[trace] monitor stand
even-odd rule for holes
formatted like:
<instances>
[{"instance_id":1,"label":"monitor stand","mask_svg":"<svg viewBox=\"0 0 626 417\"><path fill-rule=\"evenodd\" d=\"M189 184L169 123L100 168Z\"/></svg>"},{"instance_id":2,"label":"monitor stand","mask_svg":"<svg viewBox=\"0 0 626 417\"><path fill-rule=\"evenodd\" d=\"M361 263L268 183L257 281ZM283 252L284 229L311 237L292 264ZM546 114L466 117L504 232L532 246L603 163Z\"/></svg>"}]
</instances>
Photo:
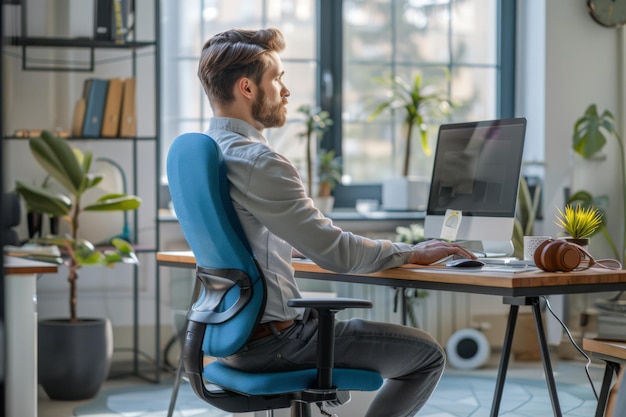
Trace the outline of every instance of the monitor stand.
<instances>
[{"instance_id":1,"label":"monitor stand","mask_svg":"<svg viewBox=\"0 0 626 417\"><path fill-rule=\"evenodd\" d=\"M488 241L484 240L482 241L459 241L458 243L465 248L473 252L478 258L484 257L488 258L511 257L514 251L514 247L512 241Z\"/></svg>"}]
</instances>

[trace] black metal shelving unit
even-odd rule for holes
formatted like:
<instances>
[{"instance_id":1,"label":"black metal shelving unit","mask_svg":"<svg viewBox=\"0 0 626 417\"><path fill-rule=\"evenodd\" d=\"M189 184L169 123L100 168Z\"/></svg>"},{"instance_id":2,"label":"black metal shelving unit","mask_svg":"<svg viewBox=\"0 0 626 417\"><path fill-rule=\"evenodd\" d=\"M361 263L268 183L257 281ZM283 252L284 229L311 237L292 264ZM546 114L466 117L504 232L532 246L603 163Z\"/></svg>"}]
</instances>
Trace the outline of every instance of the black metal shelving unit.
<instances>
[{"instance_id":1,"label":"black metal shelving unit","mask_svg":"<svg viewBox=\"0 0 626 417\"><path fill-rule=\"evenodd\" d=\"M8 39L7 45L22 47L22 71L38 71L93 72L97 66L96 54L99 49L119 50L120 54L128 53L132 68L130 76L137 77L136 61L138 51L151 50L154 56L154 87L155 91L154 106L155 132L154 136L83 138L85 137L67 137L71 141L123 141L132 144L133 182L129 191L140 196L137 170L139 158L138 143L153 142L155 155L154 183L155 189L154 214L155 236L154 241L149 244L139 244L137 235L138 215L137 211L133 212L135 229L132 241L137 254L156 254L160 246L160 229L158 223L158 215L160 186L159 182L160 164L160 75L160 0L154 0L154 40L144 41L135 40L136 28L128 39L122 42L79 37L80 38L52 37L29 37L27 33L28 24L26 16L27 0L21 2L21 34ZM159 270L154 259L155 297L155 318L156 322L155 339L155 356L150 362L155 368L147 372L140 367L139 330L139 269L142 265L135 265L133 271L133 340L131 349L133 353L131 374L152 382L160 382L161 367L160 330L160 283ZM52 48L85 49L89 56L88 65L78 67L69 65L41 66L28 65L28 48ZM27 140L27 137L12 135L4 135L3 140ZM147 373L153 373L152 378ZM135 10L136 17L139 10Z\"/></svg>"}]
</instances>

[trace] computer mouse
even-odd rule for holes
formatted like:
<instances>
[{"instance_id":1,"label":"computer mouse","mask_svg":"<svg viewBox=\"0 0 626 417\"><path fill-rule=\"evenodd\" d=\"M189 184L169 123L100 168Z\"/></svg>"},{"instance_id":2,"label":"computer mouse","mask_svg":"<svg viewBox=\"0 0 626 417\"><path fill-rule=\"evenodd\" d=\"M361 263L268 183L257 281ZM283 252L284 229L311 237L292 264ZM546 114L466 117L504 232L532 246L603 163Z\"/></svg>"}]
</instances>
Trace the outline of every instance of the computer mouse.
<instances>
[{"instance_id":1,"label":"computer mouse","mask_svg":"<svg viewBox=\"0 0 626 417\"><path fill-rule=\"evenodd\" d=\"M458 259L446 262L446 266L450 267L469 268L479 268L485 265L486 264L478 260L465 258L461 258L463 259Z\"/></svg>"}]
</instances>

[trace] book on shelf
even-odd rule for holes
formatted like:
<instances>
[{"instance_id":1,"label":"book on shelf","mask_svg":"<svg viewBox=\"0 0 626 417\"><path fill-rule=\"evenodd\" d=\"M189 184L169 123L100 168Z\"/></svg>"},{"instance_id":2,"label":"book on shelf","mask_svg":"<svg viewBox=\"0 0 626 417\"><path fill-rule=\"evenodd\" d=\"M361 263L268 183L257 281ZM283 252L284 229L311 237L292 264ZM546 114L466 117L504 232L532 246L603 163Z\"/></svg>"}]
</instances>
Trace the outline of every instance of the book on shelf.
<instances>
[{"instance_id":1,"label":"book on shelf","mask_svg":"<svg viewBox=\"0 0 626 417\"><path fill-rule=\"evenodd\" d=\"M113 0L112 9L112 14L111 27L112 25L111 39L119 43L124 42L128 38L129 32L130 15L129 2L128 0Z\"/></svg>"},{"instance_id":2,"label":"book on shelf","mask_svg":"<svg viewBox=\"0 0 626 417\"><path fill-rule=\"evenodd\" d=\"M82 130L85 116L86 106L86 101L84 97L80 97L77 101L74 108L73 118L71 132L71 136L78 137L82 135Z\"/></svg>"},{"instance_id":3,"label":"book on shelf","mask_svg":"<svg viewBox=\"0 0 626 417\"><path fill-rule=\"evenodd\" d=\"M106 97L109 81L105 79L91 78L86 80L84 85L83 96L86 102L84 122L83 123L82 136L87 137L99 137L101 133L104 110Z\"/></svg>"},{"instance_id":4,"label":"book on shelf","mask_svg":"<svg viewBox=\"0 0 626 417\"><path fill-rule=\"evenodd\" d=\"M94 33L94 40L105 40L109 41L112 40L113 8L112 0L95 0L95 10Z\"/></svg>"},{"instance_id":5,"label":"book on shelf","mask_svg":"<svg viewBox=\"0 0 626 417\"><path fill-rule=\"evenodd\" d=\"M134 77L124 79L123 84L123 93L119 137L132 137L136 136L136 104L135 99L136 81Z\"/></svg>"},{"instance_id":6,"label":"book on shelf","mask_svg":"<svg viewBox=\"0 0 626 417\"><path fill-rule=\"evenodd\" d=\"M106 98L102 125L101 136L104 137L117 137L119 131L123 89L123 82L121 78L113 78L109 80Z\"/></svg>"}]
</instances>

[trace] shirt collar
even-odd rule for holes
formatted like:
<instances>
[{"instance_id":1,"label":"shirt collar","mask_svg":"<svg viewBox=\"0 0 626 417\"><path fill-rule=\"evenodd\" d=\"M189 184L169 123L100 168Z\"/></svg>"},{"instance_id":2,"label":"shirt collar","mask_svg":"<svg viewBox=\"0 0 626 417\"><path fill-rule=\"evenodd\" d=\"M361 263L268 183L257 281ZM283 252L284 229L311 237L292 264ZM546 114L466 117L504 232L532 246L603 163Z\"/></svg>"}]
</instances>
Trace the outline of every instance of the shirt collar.
<instances>
[{"instance_id":1,"label":"shirt collar","mask_svg":"<svg viewBox=\"0 0 626 417\"><path fill-rule=\"evenodd\" d=\"M212 117L209 121L209 130L227 130L241 135L253 141L262 143L267 145L268 143L262 134L252 126L243 120L234 118L218 117Z\"/></svg>"}]
</instances>

